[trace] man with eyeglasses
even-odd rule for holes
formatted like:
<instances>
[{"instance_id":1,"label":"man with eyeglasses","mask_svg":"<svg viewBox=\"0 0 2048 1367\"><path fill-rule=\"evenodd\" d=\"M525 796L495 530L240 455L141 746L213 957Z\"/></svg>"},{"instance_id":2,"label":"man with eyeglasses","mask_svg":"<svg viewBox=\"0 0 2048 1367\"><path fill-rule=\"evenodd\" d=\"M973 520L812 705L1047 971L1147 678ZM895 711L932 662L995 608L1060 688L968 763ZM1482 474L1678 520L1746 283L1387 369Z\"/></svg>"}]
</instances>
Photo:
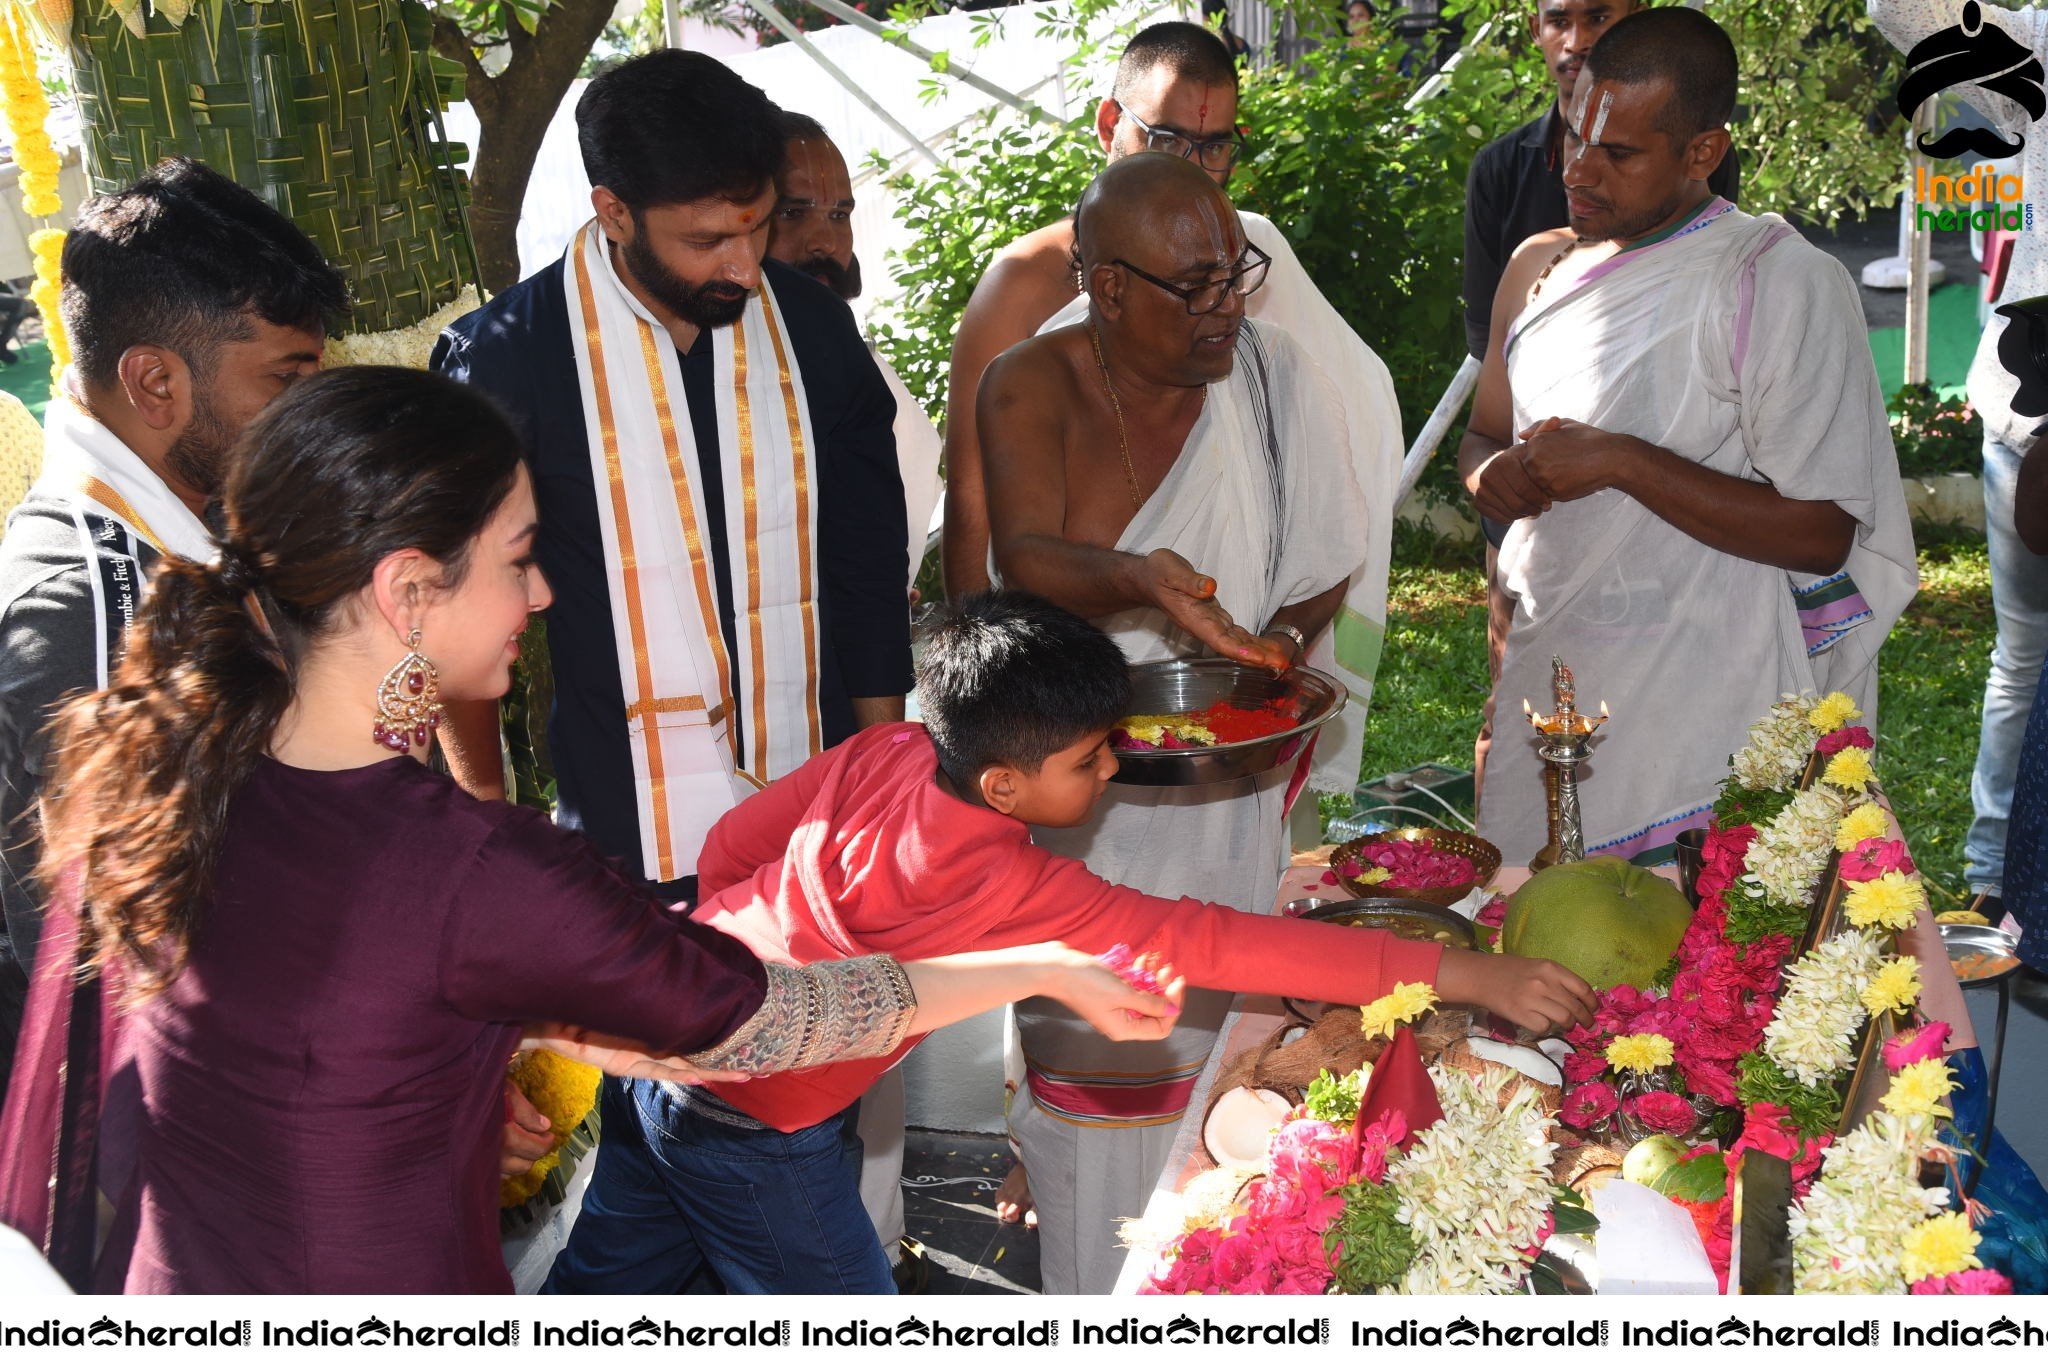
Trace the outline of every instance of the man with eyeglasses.
<instances>
[{"instance_id":1,"label":"man with eyeglasses","mask_svg":"<svg viewBox=\"0 0 2048 1367\"><path fill-rule=\"evenodd\" d=\"M1066 218L1021 237L995 256L964 311L952 351L945 443L947 487L942 545L947 592L956 598L988 584L988 524L974 396L983 371L1000 353L1036 332L1077 319L1087 306L1074 280L1074 223ZM1372 555L1347 606L1359 616L1350 638L1366 644L1347 662L1357 668L1358 708L1347 709L1345 750L1356 750L1351 729L1362 732L1363 710L1384 624L1385 563L1403 443L1391 377L1381 361L1322 296L1278 228L1257 214L1240 213L1243 232L1272 261L1264 287L1246 301L1251 316L1284 327L1334 376L1342 392L1355 471L1367 497ZM1238 76L1231 53L1215 34L1198 24L1171 21L1146 27L1132 38L1119 63L1111 94L1098 105L1095 132L1109 161L1149 149L1194 161L1219 185L1226 185L1246 146L1238 124Z\"/></svg>"},{"instance_id":2,"label":"man with eyeglasses","mask_svg":"<svg viewBox=\"0 0 2048 1367\"><path fill-rule=\"evenodd\" d=\"M1245 316L1270 271L1220 187L1186 159L1148 151L1112 162L1083 195L1076 217L1076 259L1088 295L1085 316L1015 345L988 367L978 395L996 576L1006 586L1030 590L1098 623L1137 664L1216 653L1275 672L1301 662L1328 629L1366 557L1367 502L1355 478L1342 399L1334 383L1289 333ZM1009 1118L1038 1202L1042 1288L1048 1293L1106 1293L1123 1262L1116 1224L1141 1212L1229 1002L1226 994L1190 991L1172 1036L1158 1043L1098 1048L1077 1016L1041 1000L1016 1005L1025 1076ZM1301 771L1286 766L1256 778L1190 788L1112 787L1086 826L1034 832L1034 841L1109 878L1163 897L1195 896L1256 912L1271 908L1286 859L1284 809Z\"/></svg>"}]
</instances>

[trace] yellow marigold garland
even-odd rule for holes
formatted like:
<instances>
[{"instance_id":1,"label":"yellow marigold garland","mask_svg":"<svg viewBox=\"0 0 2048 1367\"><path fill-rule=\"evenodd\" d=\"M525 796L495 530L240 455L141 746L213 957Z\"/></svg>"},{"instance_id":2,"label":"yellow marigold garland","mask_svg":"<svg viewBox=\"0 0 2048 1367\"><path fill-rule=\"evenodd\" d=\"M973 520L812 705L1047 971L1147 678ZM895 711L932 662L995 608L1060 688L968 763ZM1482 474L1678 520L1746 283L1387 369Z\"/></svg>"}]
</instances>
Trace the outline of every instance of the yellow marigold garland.
<instances>
[{"instance_id":1,"label":"yellow marigold garland","mask_svg":"<svg viewBox=\"0 0 2048 1367\"><path fill-rule=\"evenodd\" d=\"M35 261L35 277L30 289L30 297L42 319L46 343L51 354L53 383L71 360L71 348L60 310L61 290L61 257L67 234L59 229L39 229L30 235L29 242Z\"/></svg>"},{"instance_id":2,"label":"yellow marigold garland","mask_svg":"<svg viewBox=\"0 0 2048 1367\"><path fill-rule=\"evenodd\" d=\"M1887 837L1889 830L1889 824L1883 810L1874 803L1865 802L1852 810L1842 821L1837 831L1835 843L1837 851L1846 853L1866 839Z\"/></svg>"},{"instance_id":3,"label":"yellow marigold garland","mask_svg":"<svg viewBox=\"0 0 2048 1367\"><path fill-rule=\"evenodd\" d=\"M63 210L58 191L60 160L46 130L49 106L38 77L38 65L25 14L16 5L8 4L0 28L0 102L13 146L25 211L31 218L50 219ZM37 271L30 295L43 319L54 379L70 361L70 349L59 313L61 252L65 233L46 228L30 236Z\"/></svg>"},{"instance_id":4,"label":"yellow marigold garland","mask_svg":"<svg viewBox=\"0 0 2048 1367\"><path fill-rule=\"evenodd\" d=\"M569 1060L549 1051L536 1049L522 1055L511 1071L511 1079L533 1106L552 1121L552 1148L525 1175L502 1179L500 1197L501 1207L519 1206L532 1197L559 1162L561 1148L595 1105L602 1074L598 1068Z\"/></svg>"},{"instance_id":5,"label":"yellow marigold garland","mask_svg":"<svg viewBox=\"0 0 2048 1367\"><path fill-rule=\"evenodd\" d=\"M1824 735L1837 730L1860 718L1862 714L1852 698L1843 692L1830 692L1808 711L1806 718L1809 724Z\"/></svg>"},{"instance_id":6,"label":"yellow marigold garland","mask_svg":"<svg viewBox=\"0 0 2048 1367\"><path fill-rule=\"evenodd\" d=\"M5 23L0 28L0 91L4 91L5 115L16 161L20 168L19 183L26 213L35 218L50 218L62 209L58 193L59 160L45 128L50 108L41 86L33 43L26 29L24 17L12 4L6 6Z\"/></svg>"}]
</instances>

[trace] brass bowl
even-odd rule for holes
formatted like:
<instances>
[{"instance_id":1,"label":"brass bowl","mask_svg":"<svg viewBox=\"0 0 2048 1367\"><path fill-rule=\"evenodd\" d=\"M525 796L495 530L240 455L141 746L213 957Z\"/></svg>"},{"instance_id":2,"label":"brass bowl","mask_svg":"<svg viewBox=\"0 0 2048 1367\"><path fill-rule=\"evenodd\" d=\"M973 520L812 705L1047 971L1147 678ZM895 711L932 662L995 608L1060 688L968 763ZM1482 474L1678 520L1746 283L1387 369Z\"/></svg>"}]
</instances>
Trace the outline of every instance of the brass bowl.
<instances>
[{"instance_id":1,"label":"brass bowl","mask_svg":"<svg viewBox=\"0 0 2048 1367\"><path fill-rule=\"evenodd\" d=\"M1373 899L1394 898L1424 902L1448 908L1476 889L1488 885L1500 869L1502 856L1495 846L1471 833L1435 828L1409 827L1356 838L1339 846L1331 854L1330 867L1340 883L1356 897ZM1474 865L1475 879L1463 883L1431 888L1405 888L1390 882L1371 884L1356 882L1346 877L1339 868L1344 862L1357 860L1360 850L1367 845L1393 841L1417 841L1426 839L1439 851L1465 856Z\"/></svg>"},{"instance_id":2,"label":"brass bowl","mask_svg":"<svg viewBox=\"0 0 2048 1367\"><path fill-rule=\"evenodd\" d=\"M1298 666L1280 675L1221 659L1190 659L1143 664L1131 667L1132 693L1129 716L1188 714L1222 701L1248 706L1284 699L1295 704L1300 720L1292 727L1269 736L1209 746L1146 750L1116 748L1120 768L1113 781L1140 786L1189 786L1228 781L1257 775L1296 760L1320 727L1341 712L1349 693L1340 682L1312 668Z\"/></svg>"},{"instance_id":3,"label":"brass bowl","mask_svg":"<svg viewBox=\"0 0 2048 1367\"><path fill-rule=\"evenodd\" d=\"M1325 904L1302 913L1301 919L1327 922L1359 928L1384 930L1406 940L1440 943L1448 947L1475 948L1475 927L1458 914L1428 902L1401 898L1370 897ZM1318 1019L1328 1007L1328 1003L1284 997L1283 1006L1293 1016L1307 1023Z\"/></svg>"}]
</instances>

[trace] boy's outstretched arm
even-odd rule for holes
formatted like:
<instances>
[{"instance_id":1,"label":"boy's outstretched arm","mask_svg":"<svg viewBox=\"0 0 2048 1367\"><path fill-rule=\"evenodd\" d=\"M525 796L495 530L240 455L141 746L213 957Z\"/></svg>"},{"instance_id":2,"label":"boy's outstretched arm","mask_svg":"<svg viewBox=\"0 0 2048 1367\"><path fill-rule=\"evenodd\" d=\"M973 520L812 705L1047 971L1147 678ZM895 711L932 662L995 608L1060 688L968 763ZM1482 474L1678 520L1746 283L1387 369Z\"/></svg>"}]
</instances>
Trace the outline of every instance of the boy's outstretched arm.
<instances>
[{"instance_id":1,"label":"boy's outstretched arm","mask_svg":"<svg viewBox=\"0 0 2048 1367\"><path fill-rule=\"evenodd\" d=\"M1593 989L1571 970L1549 960L1447 947L1440 963L1435 989L1442 1000L1484 1007L1492 1014L1542 1036L1575 1026L1590 1026L1599 1005Z\"/></svg>"},{"instance_id":2,"label":"boy's outstretched arm","mask_svg":"<svg viewBox=\"0 0 2048 1367\"><path fill-rule=\"evenodd\" d=\"M1117 943L1161 953L1192 986L1354 1004L1370 1002L1403 982L1429 983L1444 1001L1479 1007L1540 1034L1589 1023L1598 1004L1590 987L1569 970L1549 961L1459 949L1402 940L1386 932L1239 911L1209 903L1158 898L1107 882L1074 861L1037 852L1044 861L1032 888L1002 930L1023 940L1056 939L1096 954Z\"/></svg>"}]
</instances>

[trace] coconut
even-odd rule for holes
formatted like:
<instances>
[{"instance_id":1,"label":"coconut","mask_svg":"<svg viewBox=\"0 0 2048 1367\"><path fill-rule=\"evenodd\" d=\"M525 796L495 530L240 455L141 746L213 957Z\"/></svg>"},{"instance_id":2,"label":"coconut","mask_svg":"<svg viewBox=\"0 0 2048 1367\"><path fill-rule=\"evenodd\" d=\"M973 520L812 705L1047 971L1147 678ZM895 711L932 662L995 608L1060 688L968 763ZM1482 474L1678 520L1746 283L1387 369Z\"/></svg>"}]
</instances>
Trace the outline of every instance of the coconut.
<instances>
[{"instance_id":1,"label":"coconut","mask_svg":"<svg viewBox=\"0 0 2048 1367\"><path fill-rule=\"evenodd\" d=\"M1259 1056L1252 1078L1237 1080L1288 1094L1299 1099L1309 1085L1325 1070L1340 1076L1356 1071L1361 1065L1377 1058L1385 1042L1365 1039L1359 1028L1359 1012L1350 1008L1335 1008L1320 1018L1299 1038L1283 1041Z\"/></svg>"},{"instance_id":2,"label":"coconut","mask_svg":"<svg viewBox=\"0 0 2048 1367\"><path fill-rule=\"evenodd\" d=\"M1484 1082L1492 1069L1499 1101L1505 1104L1519 1087L1530 1086L1538 1092L1544 1109L1554 1115L1561 1106L1563 1098L1563 1075L1556 1065L1535 1048L1504 1044L1479 1035L1456 1042L1444 1050L1439 1060L1442 1065L1465 1072Z\"/></svg>"},{"instance_id":3,"label":"coconut","mask_svg":"<svg viewBox=\"0 0 2048 1367\"><path fill-rule=\"evenodd\" d=\"M1281 1094L1261 1088L1236 1087L1218 1096L1210 1108L1202 1129L1203 1146L1218 1165L1264 1170L1270 1137L1292 1109L1292 1103Z\"/></svg>"}]
</instances>

